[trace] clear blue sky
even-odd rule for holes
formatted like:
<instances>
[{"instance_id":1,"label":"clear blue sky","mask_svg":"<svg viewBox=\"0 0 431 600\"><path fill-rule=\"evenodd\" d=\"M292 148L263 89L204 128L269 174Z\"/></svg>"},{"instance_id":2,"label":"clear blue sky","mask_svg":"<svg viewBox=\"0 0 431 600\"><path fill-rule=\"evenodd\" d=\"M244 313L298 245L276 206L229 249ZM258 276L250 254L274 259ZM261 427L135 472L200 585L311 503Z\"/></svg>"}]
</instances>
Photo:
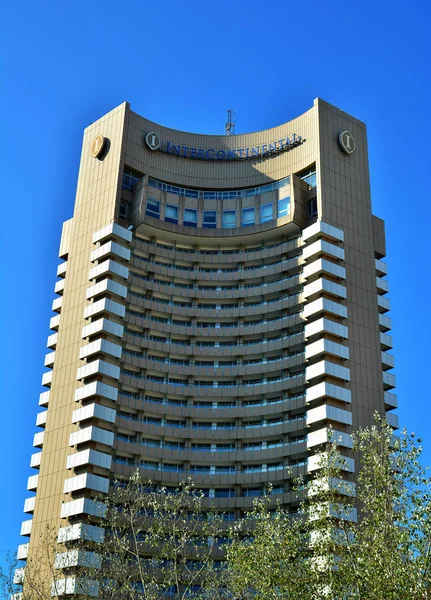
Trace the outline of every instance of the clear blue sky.
<instances>
[{"instance_id":1,"label":"clear blue sky","mask_svg":"<svg viewBox=\"0 0 431 600\"><path fill-rule=\"evenodd\" d=\"M72 2L4 0L0 13L1 83L0 106L3 225L0 240L1 280L1 415L0 551L22 544L19 534L27 479L31 472L29 465L47 337L62 222L72 216L83 128L126 99L136 112L166 126L203 133L222 133L227 107L237 108L237 133L263 129L285 122L309 108L317 95L367 123L374 213L386 220L389 277L401 423L424 437L425 461L431 465L431 399L424 377L430 374L430 273L429 264L430 198L429 185L431 128L429 114L430 71L429 28L431 10L428 2L318 0L220 1L131 0L127 2L76 0Z\"/></svg>"}]
</instances>

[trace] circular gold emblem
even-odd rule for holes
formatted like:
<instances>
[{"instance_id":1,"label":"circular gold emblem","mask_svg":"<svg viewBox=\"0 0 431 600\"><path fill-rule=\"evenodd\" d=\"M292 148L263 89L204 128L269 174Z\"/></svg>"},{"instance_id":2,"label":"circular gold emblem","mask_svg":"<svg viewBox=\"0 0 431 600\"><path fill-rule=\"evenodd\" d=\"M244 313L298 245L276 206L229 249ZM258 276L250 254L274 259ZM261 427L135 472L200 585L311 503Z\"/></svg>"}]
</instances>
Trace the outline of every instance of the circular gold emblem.
<instances>
[{"instance_id":1,"label":"circular gold emblem","mask_svg":"<svg viewBox=\"0 0 431 600\"><path fill-rule=\"evenodd\" d=\"M102 135L98 134L95 138L92 143L90 149L90 155L95 158L99 157L101 154L105 146L105 139Z\"/></svg>"}]
</instances>

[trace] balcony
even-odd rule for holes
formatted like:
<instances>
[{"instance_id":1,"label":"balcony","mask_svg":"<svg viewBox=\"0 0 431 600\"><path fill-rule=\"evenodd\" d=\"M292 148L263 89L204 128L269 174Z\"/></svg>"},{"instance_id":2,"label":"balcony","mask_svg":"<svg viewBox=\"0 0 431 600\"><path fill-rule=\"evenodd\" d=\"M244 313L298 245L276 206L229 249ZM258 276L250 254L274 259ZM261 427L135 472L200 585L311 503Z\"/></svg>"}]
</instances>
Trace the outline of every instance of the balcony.
<instances>
[{"instance_id":1,"label":"balcony","mask_svg":"<svg viewBox=\"0 0 431 600\"><path fill-rule=\"evenodd\" d=\"M69 441L69 446L74 446L91 441L99 443L107 446L112 447L114 442L114 433L110 431L93 426L88 427L84 428L70 434Z\"/></svg>"},{"instance_id":2,"label":"balcony","mask_svg":"<svg viewBox=\"0 0 431 600\"><path fill-rule=\"evenodd\" d=\"M326 318L321 318L317 320L306 324L304 330L304 334L306 339L313 337L315 335L321 334L328 333L334 336L339 337L343 339L348 339L348 330L347 326L342 325L331 320Z\"/></svg>"},{"instance_id":3,"label":"balcony","mask_svg":"<svg viewBox=\"0 0 431 600\"><path fill-rule=\"evenodd\" d=\"M381 352L383 370L387 370L393 368L394 368L395 364L394 356L386 352Z\"/></svg>"},{"instance_id":4,"label":"balcony","mask_svg":"<svg viewBox=\"0 0 431 600\"><path fill-rule=\"evenodd\" d=\"M308 433L307 438L307 449L314 448L317 446L324 445L331 441L336 442L338 446L351 449L353 445L352 436L344 432L338 431L335 429L325 427L319 430Z\"/></svg>"},{"instance_id":5,"label":"balcony","mask_svg":"<svg viewBox=\"0 0 431 600\"><path fill-rule=\"evenodd\" d=\"M125 261L129 261L131 256L131 251L123 246L120 245L112 241L110 241L97 248L91 252L91 262L99 261L101 259L105 259L111 256L114 256L121 259Z\"/></svg>"},{"instance_id":6,"label":"balcony","mask_svg":"<svg viewBox=\"0 0 431 600\"><path fill-rule=\"evenodd\" d=\"M59 333L55 333L51 335L50 335L47 340L47 347L55 350L57 342L58 334Z\"/></svg>"},{"instance_id":7,"label":"balcony","mask_svg":"<svg viewBox=\"0 0 431 600\"><path fill-rule=\"evenodd\" d=\"M13 583L16 585L22 585L24 581L25 575L25 568L23 567L19 567L21 568L16 568L14 572Z\"/></svg>"},{"instance_id":8,"label":"balcony","mask_svg":"<svg viewBox=\"0 0 431 600\"><path fill-rule=\"evenodd\" d=\"M32 468L39 468L41 461L42 452L36 452L31 455L30 466Z\"/></svg>"},{"instance_id":9,"label":"balcony","mask_svg":"<svg viewBox=\"0 0 431 600\"><path fill-rule=\"evenodd\" d=\"M18 546L17 553L17 559L20 560L24 560L28 557L29 543L25 543L27 544L22 544Z\"/></svg>"},{"instance_id":10,"label":"balcony","mask_svg":"<svg viewBox=\"0 0 431 600\"><path fill-rule=\"evenodd\" d=\"M351 403L351 392L349 389L327 382L322 382L318 384L307 388L306 391L306 403L308 404L314 401L327 397L335 399L340 400L347 403Z\"/></svg>"},{"instance_id":11,"label":"balcony","mask_svg":"<svg viewBox=\"0 0 431 600\"><path fill-rule=\"evenodd\" d=\"M328 237L334 240L339 241L344 241L344 233L342 230L328 224L322 221L317 221L317 222L303 230L302 237L303 241L310 242L315 239L322 237Z\"/></svg>"},{"instance_id":12,"label":"balcony","mask_svg":"<svg viewBox=\"0 0 431 600\"><path fill-rule=\"evenodd\" d=\"M107 508L105 504L86 498L79 498L79 499L63 503L61 507L61 518L65 518L78 515L88 515L103 518L105 517Z\"/></svg>"},{"instance_id":13,"label":"balcony","mask_svg":"<svg viewBox=\"0 0 431 600\"><path fill-rule=\"evenodd\" d=\"M306 424L309 426L315 423L323 421L331 421L347 425L352 425L352 413L343 409L325 404L325 405L310 409L307 411Z\"/></svg>"},{"instance_id":14,"label":"balcony","mask_svg":"<svg viewBox=\"0 0 431 600\"><path fill-rule=\"evenodd\" d=\"M380 339L381 349L384 351L388 350L393 348L393 345L392 336L386 334L381 332L380 335Z\"/></svg>"},{"instance_id":15,"label":"balcony","mask_svg":"<svg viewBox=\"0 0 431 600\"><path fill-rule=\"evenodd\" d=\"M379 314L379 321L380 331L385 332L392 329L392 322L391 318L381 314Z\"/></svg>"},{"instance_id":16,"label":"balcony","mask_svg":"<svg viewBox=\"0 0 431 600\"><path fill-rule=\"evenodd\" d=\"M303 271L303 276L305 280L317 274L326 273L334 277L345 280L346 278L346 269L339 265L321 258L311 263L306 265L305 264Z\"/></svg>"},{"instance_id":17,"label":"balcony","mask_svg":"<svg viewBox=\"0 0 431 600\"><path fill-rule=\"evenodd\" d=\"M53 371L48 371L42 375L42 380L41 382L42 386L49 387L51 386L53 374L52 376Z\"/></svg>"},{"instance_id":18,"label":"balcony","mask_svg":"<svg viewBox=\"0 0 431 600\"><path fill-rule=\"evenodd\" d=\"M85 523L77 523L59 529L57 541L60 543L65 543L70 541L81 540L90 541L96 543L103 543L105 535L104 529L103 528Z\"/></svg>"},{"instance_id":19,"label":"balcony","mask_svg":"<svg viewBox=\"0 0 431 600\"><path fill-rule=\"evenodd\" d=\"M110 454L103 453L92 449L87 449L82 451L72 454L67 457L67 464L66 468L71 469L75 468L79 466L87 465L91 465L105 469L109 470L111 468L112 458Z\"/></svg>"},{"instance_id":20,"label":"balcony","mask_svg":"<svg viewBox=\"0 0 431 600\"><path fill-rule=\"evenodd\" d=\"M102 420L108 423L115 423L116 417L116 411L113 409L100 405L100 404L93 403L83 407L75 410L72 414L72 423L83 422L83 421L95 418L96 419Z\"/></svg>"},{"instance_id":21,"label":"balcony","mask_svg":"<svg viewBox=\"0 0 431 600\"><path fill-rule=\"evenodd\" d=\"M383 386L385 391L392 389L396 387L396 378L394 374L387 372L383 372Z\"/></svg>"},{"instance_id":22,"label":"balcony","mask_svg":"<svg viewBox=\"0 0 431 600\"><path fill-rule=\"evenodd\" d=\"M22 536L29 536L31 535L32 525L32 519L25 521L22 522L20 534Z\"/></svg>"},{"instance_id":23,"label":"balcony","mask_svg":"<svg viewBox=\"0 0 431 600\"><path fill-rule=\"evenodd\" d=\"M304 247L302 255L304 260L308 261L309 259L314 258L323 254L328 255L336 259L340 260L344 260L345 256L344 249L331 243L321 239L309 244Z\"/></svg>"},{"instance_id":24,"label":"balcony","mask_svg":"<svg viewBox=\"0 0 431 600\"><path fill-rule=\"evenodd\" d=\"M115 275L123 279L127 280L129 275L129 269L123 265L120 264L110 259L104 261L96 266L91 268L89 271L88 279L93 280L105 274L110 274Z\"/></svg>"},{"instance_id":25,"label":"balcony","mask_svg":"<svg viewBox=\"0 0 431 600\"><path fill-rule=\"evenodd\" d=\"M71 596L69 595L78 596L84 596L87 598L94 598L98 596L99 592L99 584L97 581L87 578L81 578L69 577L65 579L56 579L52 584L51 595L54 597Z\"/></svg>"},{"instance_id":26,"label":"balcony","mask_svg":"<svg viewBox=\"0 0 431 600\"><path fill-rule=\"evenodd\" d=\"M118 380L120 376L120 369L119 367L100 359L89 363L79 368L77 372L77 380L81 380L91 376L98 375L103 375L109 377L113 379Z\"/></svg>"},{"instance_id":27,"label":"balcony","mask_svg":"<svg viewBox=\"0 0 431 600\"><path fill-rule=\"evenodd\" d=\"M312 358L320 355L324 355L328 354L343 359L349 359L349 348L345 346L327 339L321 339L313 343L305 345L305 356L306 360L310 360Z\"/></svg>"},{"instance_id":28,"label":"balcony","mask_svg":"<svg viewBox=\"0 0 431 600\"><path fill-rule=\"evenodd\" d=\"M98 396L109 399L116 402L118 397L118 388L98 381L96 381L76 389L74 398L75 402L83 400L89 398L93 396Z\"/></svg>"},{"instance_id":29,"label":"balcony","mask_svg":"<svg viewBox=\"0 0 431 600\"><path fill-rule=\"evenodd\" d=\"M61 295L60 297L53 300L52 305L52 310L55 312L60 313L61 311L62 304L63 300L63 298Z\"/></svg>"},{"instance_id":30,"label":"balcony","mask_svg":"<svg viewBox=\"0 0 431 600\"><path fill-rule=\"evenodd\" d=\"M125 306L106 298L105 298L91 304L84 309L84 318L87 319L96 315L100 313L105 312L124 318L125 314Z\"/></svg>"},{"instance_id":31,"label":"balcony","mask_svg":"<svg viewBox=\"0 0 431 600\"><path fill-rule=\"evenodd\" d=\"M303 298L308 299L314 295L319 294L326 293L327 295L331 295L337 298L346 299L346 287L342 285L337 284L324 278L320 278L304 286L303 291Z\"/></svg>"},{"instance_id":32,"label":"balcony","mask_svg":"<svg viewBox=\"0 0 431 600\"><path fill-rule=\"evenodd\" d=\"M83 327L82 332L82 338L85 339L97 334L104 332L112 335L116 337L122 338L124 331L124 327L110 320L102 318L95 321L88 325Z\"/></svg>"},{"instance_id":33,"label":"balcony","mask_svg":"<svg viewBox=\"0 0 431 600\"><path fill-rule=\"evenodd\" d=\"M322 468L322 460L324 465L324 463L326 452L322 452L309 457L308 458L308 473L314 472ZM342 459L339 465L341 471L353 473L355 472L355 461L353 458L347 457L343 455L341 458Z\"/></svg>"},{"instance_id":34,"label":"balcony","mask_svg":"<svg viewBox=\"0 0 431 600\"><path fill-rule=\"evenodd\" d=\"M112 295L117 296L123 299L127 297L127 287L114 281L110 279L105 279L97 283L90 287L86 291L86 296L87 300L94 298L103 294L108 294Z\"/></svg>"},{"instance_id":35,"label":"balcony","mask_svg":"<svg viewBox=\"0 0 431 600\"><path fill-rule=\"evenodd\" d=\"M82 347L80 350L79 358L83 359L94 354L98 354L100 353L107 354L114 357L119 359L122 354L122 347L118 345L103 339L99 339Z\"/></svg>"},{"instance_id":36,"label":"balcony","mask_svg":"<svg viewBox=\"0 0 431 600\"><path fill-rule=\"evenodd\" d=\"M51 368L54 366L55 356L55 351L45 355L44 366L47 367Z\"/></svg>"},{"instance_id":37,"label":"balcony","mask_svg":"<svg viewBox=\"0 0 431 600\"><path fill-rule=\"evenodd\" d=\"M35 502L36 498L34 495L33 497L29 498L26 499L24 503L24 508L23 512L32 514L34 511Z\"/></svg>"},{"instance_id":38,"label":"balcony","mask_svg":"<svg viewBox=\"0 0 431 600\"><path fill-rule=\"evenodd\" d=\"M101 568L102 558L100 554L82 549L73 549L68 551L56 554L54 565L54 569L67 569L73 567L80 566L90 568L99 569Z\"/></svg>"},{"instance_id":39,"label":"balcony","mask_svg":"<svg viewBox=\"0 0 431 600\"><path fill-rule=\"evenodd\" d=\"M378 294L384 294L388 292L389 291L389 287L388 282L380 277L376 276L376 282L377 290Z\"/></svg>"},{"instance_id":40,"label":"balcony","mask_svg":"<svg viewBox=\"0 0 431 600\"><path fill-rule=\"evenodd\" d=\"M393 413L389 412L387 412L385 416L386 416L387 423L394 429L399 429L399 416Z\"/></svg>"},{"instance_id":41,"label":"balcony","mask_svg":"<svg viewBox=\"0 0 431 600\"><path fill-rule=\"evenodd\" d=\"M48 406L49 402L50 390L44 392L42 392L39 397L39 405L42 406Z\"/></svg>"},{"instance_id":42,"label":"balcony","mask_svg":"<svg viewBox=\"0 0 431 600\"><path fill-rule=\"evenodd\" d=\"M347 308L343 305L337 302L332 301L325 298L320 298L305 305L302 314L304 318L308 318L313 317L318 314L324 312L335 315L342 318L347 318Z\"/></svg>"},{"instance_id":43,"label":"balcony","mask_svg":"<svg viewBox=\"0 0 431 600\"><path fill-rule=\"evenodd\" d=\"M50 320L49 329L56 331L57 331L60 323L60 315L54 315Z\"/></svg>"},{"instance_id":44,"label":"balcony","mask_svg":"<svg viewBox=\"0 0 431 600\"><path fill-rule=\"evenodd\" d=\"M397 408L398 408L398 402L397 397L396 395L389 392L384 392L384 397L385 409L387 410L391 410Z\"/></svg>"},{"instance_id":45,"label":"balcony","mask_svg":"<svg viewBox=\"0 0 431 600\"><path fill-rule=\"evenodd\" d=\"M101 493L107 493L109 489L109 478L99 476L89 473L83 473L83 474L74 476L65 480L63 490L65 494L85 489L89 489Z\"/></svg>"},{"instance_id":46,"label":"balcony","mask_svg":"<svg viewBox=\"0 0 431 600\"><path fill-rule=\"evenodd\" d=\"M66 261L57 266L57 277L62 277L63 279L66 275L67 267L67 261Z\"/></svg>"},{"instance_id":47,"label":"balcony","mask_svg":"<svg viewBox=\"0 0 431 600\"><path fill-rule=\"evenodd\" d=\"M46 424L48 411L43 411L39 413L38 412L36 419L36 426L41 427L45 427Z\"/></svg>"},{"instance_id":48,"label":"balcony","mask_svg":"<svg viewBox=\"0 0 431 600\"><path fill-rule=\"evenodd\" d=\"M63 294L64 289L65 285L65 280L63 279L59 280L61 281L56 282L55 287L54 289L55 293L60 295Z\"/></svg>"},{"instance_id":49,"label":"balcony","mask_svg":"<svg viewBox=\"0 0 431 600\"><path fill-rule=\"evenodd\" d=\"M37 489L38 483L38 479L39 475L37 474L35 475L33 475L28 478L27 486L27 490L30 491L34 491Z\"/></svg>"},{"instance_id":50,"label":"balcony","mask_svg":"<svg viewBox=\"0 0 431 600\"><path fill-rule=\"evenodd\" d=\"M43 431L35 434L33 440L33 446L37 448L42 448L44 439L44 431Z\"/></svg>"},{"instance_id":51,"label":"balcony","mask_svg":"<svg viewBox=\"0 0 431 600\"><path fill-rule=\"evenodd\" d=\"M93 234L93 244L98 242L102 242L108 239L120 239L125 241L129 244L132 240L132 232L125 228L115 223L110 223Z\"/></svg>"},{"instance_id":52,"label":"balcony","mask_svg":"<svg viewBox=\"0 0 431 600\"><path fill-rule=\"evenodd\" d=\"M378 259L375 259L375 266L376 274L380 277L386 275L387 275L388 271L387 264L382 261Z\"/></svg>"},{"instance_id":53,"label":"balcony","mask_svg":"<svg viewBox=\"0 0 431 600\"><path fill-rule=\"evenodd\" d=\"M340 379L346 381L350 381L350 372L349 368L336 364L326 360L323 360L315 364L307 366L305 374L306 382L316 378L324 376L329 376Z\"/></svg>"},{"instance_id":54,"label":"balcony","mask_svg":"<svg viewBox=\"0 0 431 600\"><path fill-rule=\"evenodd\" d=\"M390 304L390 300L387 298L380 295L377 296L377 301L379 312L380 313L384 313L389 311L391 307Z\"/></svg>"}]
</instances>

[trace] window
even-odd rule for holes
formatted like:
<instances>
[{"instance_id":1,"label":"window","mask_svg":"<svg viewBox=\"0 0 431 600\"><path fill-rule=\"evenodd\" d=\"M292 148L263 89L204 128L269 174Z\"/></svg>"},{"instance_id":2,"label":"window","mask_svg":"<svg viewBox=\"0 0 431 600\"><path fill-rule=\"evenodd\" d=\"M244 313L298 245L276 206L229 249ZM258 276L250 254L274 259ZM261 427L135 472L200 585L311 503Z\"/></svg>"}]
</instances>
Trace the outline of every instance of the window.
<instances>
[{"instance_id":1,"label":"window","mask_svg":"<svg viewBox=\"0 0 431 600\"><path fill-rule=\"evenodd\" d=\"M173 223L178 223L178 206L169 204L166 204L165 209L165 221Z\"/></svg>"},{"instance_id":2,"label":"window","mask_svg":"<svg viewBox=\"0 0 431 600\"><path fill-rule=\"evenodd\" d=\"M280 199L278 202L278 218L286 217L290 212L290 197L285 197L287 198Z\"/></svg>"},{"instance_id":3,"label":"window","mask_svg":"<svg viewBox=\"0 0 431 600\"><path fill-rule=\"evenodd\" d=\"M290 184L290 178L288 177L263 186L250 188L245 188L237 190L216 191L210 190L198 190L178 187L151 178L147 181L149 186L158 189L177 195L193 198L216 199L224 200L259 195L275 190ZM137 180L130 185L134 185L142 176L137 174L133 173L132 175ZM128 184L127 182L126 189L129 189ZM308 168L307 173L311 170ZM127 173L132 173L131 170Z\"/></svg>"},{"instance_id":4,"label":"window","mask_svg":"<svg viewBox=\"0 0 431 600\"><path fill-rule=\"evenodd\" d=\"M124 170L122 182L122 188L127 190L132 191L136 184L138 183L142 176L138 173L131 170Z\"/></svg>"},{"instance_id":5,"label":"window","mask_svg":"<svg viewBox=\"0 0 431 600\"><path fill-rule=\"evenodd\" d=\"M216 226L216 211L210 210L204 210L203 213L203 227L206 228L215 228Z\"/></svg>"},{"instance_id":6,"label":"window","mask_svg":"<svg viewBox=\"0 0 431 600\"><path fill-rule=\"evenodd\" d=\"M236 227L236 211L234 210L224 210L222 214L222 227L225 228L232 228Z\"/></svg>"},{"instance_id":7,"label":"window","mask_svg":"<svg viewBox=\"0 0 431 600\"><path fill-rule=\"evenodd\" d=\"M146 209L146 214L155 218L160 218L160 202L157 200L152 198L148 198L147 200Z\"/></svg>"},{"instance_id":8,"label":"window","mask_svg":"<svg viewBox=\"0 0 431 600\"><path fill-rule=\"evenodd\" d=\"M314 165L299 173L298 172L298 176L310 186L310 188L315 188L317 184L316 179L316 166Z\"/></svg>"},{"instance_id":9,"label":"window","mask_svg":"<svg viewBox=\"0 0 431 600\"><path fill-rule=\"evenodd\" d=\"M128 203L123 201L122 201L120 205L119 212L119 218L123 219L127 219L128 213Z\"/></svg>"},{"instance_id":10,"label":"window","mask_svg":"<svg viewBox=\"0 0 431 600\"><path fill-rule=\"evenodd\" d=\"M267 203L260 206L260 223L263 223L272 220L273 216L273 207L272 203Z\"/></svg>"},{"instance_id":11,"label":"window","mask_svg":"<svg viewBox=\"0 0 431 600\"><path fill-rule=\"evenodd\" d=\"M317 198L312 198L308 203L308 213L310 218L312 218L316 217L318 213L317 208Z\"/></svg>"},{"instance_id":12,"label":"window","mask_svg":"<svg viewBox=\"0 0 431 600\"><path fill-rule=\"evenodd\" d=\"M241 221L243 226L254 225L255 223L255 209L253 208L243 208L242 211L242 221Z\"/></svg>"},{"instance_id":13,"label":"window","mask_svg":"<svg viewBox=\"0 0 431 600\"><path fill-rule=\"evenodd\" d=\"M185 208L184 211L184 215L183 224L186 226L196 227L197 225L197 210L193 209Z\"/></svg>"}]
</instances>

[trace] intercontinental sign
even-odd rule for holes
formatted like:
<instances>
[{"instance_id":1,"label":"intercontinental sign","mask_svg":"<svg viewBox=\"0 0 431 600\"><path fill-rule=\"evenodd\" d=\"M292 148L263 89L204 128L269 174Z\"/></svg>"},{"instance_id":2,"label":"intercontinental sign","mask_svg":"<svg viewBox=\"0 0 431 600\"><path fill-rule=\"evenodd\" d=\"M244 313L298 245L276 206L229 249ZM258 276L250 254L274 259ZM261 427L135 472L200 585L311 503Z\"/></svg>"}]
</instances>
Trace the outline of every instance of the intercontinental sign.
<instances>
[{"instance_id":1,"label":"intercontinental sign","mask_svg":"<svg viewBox=\"0 0 431 600\"><path fill-rule=\"evenodd\" d=\"M184 146L180 144L176 144L170 141L161 140L155 132L151 132L145 135L146 144L150 150L163 152L167 154L184 158L212 161L225 161L255 159L271 155L289 150L303 143L303 138L295 133L276 141L266 144L257 145L253 147L246 147L233 149L201 148Z\"/></svg>"}]
</instances>

